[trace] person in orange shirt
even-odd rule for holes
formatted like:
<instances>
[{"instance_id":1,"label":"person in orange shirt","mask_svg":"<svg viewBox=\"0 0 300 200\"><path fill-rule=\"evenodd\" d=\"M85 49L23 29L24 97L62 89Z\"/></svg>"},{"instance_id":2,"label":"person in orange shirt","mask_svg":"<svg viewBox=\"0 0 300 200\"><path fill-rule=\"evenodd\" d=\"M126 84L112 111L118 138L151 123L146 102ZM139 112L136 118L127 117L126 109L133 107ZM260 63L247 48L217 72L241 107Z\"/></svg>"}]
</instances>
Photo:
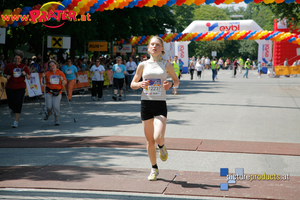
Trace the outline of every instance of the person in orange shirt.
<instances>
[{"instance_id":1,"label":"person in orange shirt","mask_svg":"<svg viewBox=\"0 0 300 200\"><path fill-rule=\"evenodd\" d=\"M55 60L50 60L48 63L48 68L51 70L47 71L49 72L43 73L43 77L44 83L46 86L46 103L47 113L44 119L44 120L48 120L49 116L51 115L52 111L53 110L55 118L55 124L56 126L60 125L59 120L58 122L58 117L60 114L60 104L62 96L62 92L64 87L67 83L67 81L64 73L58 69L58 64Z\"/></svg>"}]
</instances>

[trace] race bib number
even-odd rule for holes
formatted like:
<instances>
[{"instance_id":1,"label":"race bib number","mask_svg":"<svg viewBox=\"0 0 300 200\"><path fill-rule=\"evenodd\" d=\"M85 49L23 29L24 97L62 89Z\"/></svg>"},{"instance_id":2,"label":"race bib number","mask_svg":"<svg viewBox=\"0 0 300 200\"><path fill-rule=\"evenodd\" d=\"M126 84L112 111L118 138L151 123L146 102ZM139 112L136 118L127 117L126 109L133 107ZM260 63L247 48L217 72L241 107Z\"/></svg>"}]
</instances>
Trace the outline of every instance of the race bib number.
<instances>
[{"instance_id":1,"label":"race bib number","mask_svg":"<svg viewBox=\"0 0 300 200\"><path fill-rule=\"evenodd\" d=\"M54 84L58 85L59 83L59 76L57 75L51 75L50 78L50 83L52 84Z\"/></svg>"},{"instance_id":2,"label":"race bib number","mask_svg":"<svg viewBox=\"0 0 300 200\"><path fill-rule=\"evenodd\" d=\"M72 69L67 69L66 72L66 74L70 74L68 75L72 74L73 74L73 73Z\"/></svg>"},{"instance_id":3,"label":"race bib number","mask_svg":"<svg viewBox=\"0 0 300 200\"><path fill-rule=\"evenodd\" d=\"M119 67L116 67L116 72L119 73L123 70Z\"/></svg>"},{"instance_id":4,"label":"race bib number","mask_svg":"<svg viewBox=\"0 0 300 200\"><path fill-rule=\"evenodd\" d=\"M94 72L96 74L100 74L100 73L99 69L95 69Z\"/></svg>"},{"instance_id":5,"label":"race bib number","mask_svg":"<svg viewBox=\"0 0 300 200\"><path fill-rule=\"evenodd\" d=\"M13 72L13 76L16 78L20 77L22 74L22 70L19 68L15 68Z\"/></svg>"},{"instance_id":6,"label":"race bib number","mask_svg":"<svg viewBox=\"0 0 300 200\"><path fill-rule=\"evenodd\" d=\"M144 80L147 81L149 80L149 86L148 86L144 89L144 93L149 96L160 96L161 94L161 79L146 79Z\"/></svg>"}]
</instances>

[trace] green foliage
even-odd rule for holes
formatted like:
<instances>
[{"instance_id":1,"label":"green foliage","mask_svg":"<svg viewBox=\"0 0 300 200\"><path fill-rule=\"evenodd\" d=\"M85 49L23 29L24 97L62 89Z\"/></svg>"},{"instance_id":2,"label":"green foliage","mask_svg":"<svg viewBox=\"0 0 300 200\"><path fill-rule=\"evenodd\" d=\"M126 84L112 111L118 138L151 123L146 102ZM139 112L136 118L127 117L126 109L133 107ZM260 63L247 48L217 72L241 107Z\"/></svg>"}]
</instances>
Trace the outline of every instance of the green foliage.
<instances>
[{"instance_id":1,"label":"green foliage","mask_svg":"<svg viewBox=\"0 0 300 200\"><path fill-rule=\"evenodd\" d=\"M253 40L244 40L240 41L240 43L239 54L244 58L250 58L250 60L257 60L258 48L258 43Z\"/></svg>"},{"instance_id":2,"label":"green foliage","mask_svg":"<svg viewBox=\"0 0 300 200\"><path fill-rule=\"evenodd\" d=\"M199 8L194 4L193 4L189 6L185 4L184 4L180 6L174 5L173 4L172 9L176 18L176 27L178 33L182 32L193 20L194 22L194 16L193 11L197 8Z\"/></svg>"},{"instance_id":3,"label":"green foliage","mask_svg":"<svg viewBox=\"0 0 300 200\"><path fill-rule=\"evenodd\" d=\"M270 8L274 14L276 19L281 19L286 18L288 24L290 24L292 29L300 29L300 14L299 16L300 10L300 4L294 3L287 4L285 3L280 4L272 3L274 4L270 4Z\"/></svg>"},{"instance_id":4,"label":"green foliage","mask_svg":"<svg viewBox=\"0 0 300 200\"><path fill-rule=\"evenodd\" d=\"M223 9L213 6L209 5L200 5L199 8L195 9L194 12L194 20L230 20L230 16L227 15L223 10Z\"/></svg>"},{"instance_id":5,"label":"green foliage","mask_svg":"<svg viewBox=\"0 0 300 200\"><path fill-rule=\"evenodd\" d=\"M41 54L42 50L42 40L43 36L52 35L63 35L71 37L71 56L74 57L76 52L83 53L86 43L91 40L104 40L109 42L122 39L127 39L132 36L161 34L166 32L166 29L170 29L174 33L176 23L174 15L168 6L163 6L161 7L152 7L116 9L112 11L96 12L91 15L91 21L85 21L75 22L63 21L66 23L59 28L47 28L40 23L23 26L19 26L15 28L9 27L7 33L7 41L3 48L5 53L14 49L26 43L30 44L31 49L34 54ZM27 0L25 6L23 1L12 1L4 0L0 5L1 8L13 9L18 7L31 6L48 2L50 1L43 0ZM49 21L44 24L55 26L63 22Z\"/></svg>"}]
</instances>

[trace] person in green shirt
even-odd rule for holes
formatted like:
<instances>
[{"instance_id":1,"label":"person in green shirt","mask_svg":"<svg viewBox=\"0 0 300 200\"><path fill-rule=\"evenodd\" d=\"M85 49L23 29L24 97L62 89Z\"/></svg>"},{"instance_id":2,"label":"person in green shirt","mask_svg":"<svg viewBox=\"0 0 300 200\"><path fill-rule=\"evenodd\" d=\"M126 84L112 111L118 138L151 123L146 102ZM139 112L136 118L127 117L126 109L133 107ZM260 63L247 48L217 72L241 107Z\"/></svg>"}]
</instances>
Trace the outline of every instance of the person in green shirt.
<instances>
[{"instance_id":1,"label":"person in green shirt","mask_svg":"<svg viewBox=\"0 0 300 200\"><path fill-rule=\"evenodd\" d=\"M178 56L174 56L173 62L172 62L174 69L175 72L177 76L178 78L180 74L180 66L178 60Z\"/></svg>"},{"instance_id":2,"label":"person in green shirt","mask_svg":"<svg viewBox=\"0 0 300 200\"><path fill-rule=\"evenodd\" d=\"M180 75L180 66L178 60L178 56L174 56L174 59L172 63L174 68L175 73L179 79ZM172 94L176 95L178 94L177 92L177 88L174 88L173 86L173 90Z\"/></svg>"},{"instance_id":3,"label":"person in green shirt","mask_svg":"<svg viewBox=\"0 0 300 200\"><path fill-rule=\"evenodd\" d=\"M243 79L244 77L248 78L248 72L251 66L251 63L249 57L245 63L245 69L246 71L244 75L243 74Z\"/></svg>"},{"instance_id":4,"label":"person in green shirt","mask_svg":"<svg viewBox=\"0 0 300 200\"><path fill-rule=\"evenodd\" d=\"M214 83L217 73L217 65L216 67L217 63L216 59L213 59L210 64L211 64L212 74L212 79Z\"/></svg>"},{"instance_id":5,"label":"person in green shirt","mask_svg":"<svg viewBox=\"0 0 300 200\"><path fill-rule=\"evenodd\" d=\"M244 67L244 62L242 58L240 57L238 61L239 65L238 70L239 68L239 72L241 75L242 71L243 67Z\"/></svg>"}]
</instances>

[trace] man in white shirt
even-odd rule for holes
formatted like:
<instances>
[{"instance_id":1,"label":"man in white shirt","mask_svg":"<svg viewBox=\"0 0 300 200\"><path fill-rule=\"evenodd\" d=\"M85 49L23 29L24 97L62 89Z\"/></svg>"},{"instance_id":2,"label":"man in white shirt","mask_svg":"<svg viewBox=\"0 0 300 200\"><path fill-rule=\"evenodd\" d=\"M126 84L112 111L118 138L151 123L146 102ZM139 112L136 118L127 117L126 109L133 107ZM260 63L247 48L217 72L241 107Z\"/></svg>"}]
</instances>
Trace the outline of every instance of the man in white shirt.
<instances>
[{"instance_id":1,"label":"man in white shirt","mask_svg":"<svg viewBox=\"0 0 300 200\"><path fill-rule=\"evenodd\" d=\"M207 70L210 66L210 60L207 56L205 60L205 66Z\"/></svg>"},{"instance_id":2,"label":"man in white shirt","mask_svg":"<svg viewBox=\"0 0 300 200\"><path fill-rule=\"evenodd\" d=\"M133 61L132 57L129 57L129 61L126 64L127 75L126 75L128 82L128 89L132 90L129 87L131 84L133 77L134 77L136 68L137 68L137 64Z\"/></svg>"},{"instance_id":3,"label":"man in white shirt","mask_svg":"<svg viewBox=\"0 0 300 200\"><path fill-rule=\"evenodd\" d=\"M98 95L98 100L102 100L101 99L103 95L103 88L104 80L103 75L105 71L105 70L104 66L100 65L100 59L96 59L96 63L92 67L90 70L90 75L89 79L92 79L92 98L95 102L97 93Z\"/></svg>"},{"instance_id":4,"label":"man in white shirt","mask_svg":"<svg viewBox=\"0 0 300 200\"><path fill-rule=\"evenodd\" d=\"M222 58L219 58L218 63L219 67L223 69L224 67L224 63Z\"/></svg>"},{"instance_id":5,"label":"man in white shirt","mask_svg":"<svg viewBox=\"0 0 300 200\"><path fill-rule=\"evenodd\" d=\"M289 66L287 57L284 62L284 66L287 67ZM286 77L290 77L290 75L286 75Z\"/></svg>"}]
</instances>

